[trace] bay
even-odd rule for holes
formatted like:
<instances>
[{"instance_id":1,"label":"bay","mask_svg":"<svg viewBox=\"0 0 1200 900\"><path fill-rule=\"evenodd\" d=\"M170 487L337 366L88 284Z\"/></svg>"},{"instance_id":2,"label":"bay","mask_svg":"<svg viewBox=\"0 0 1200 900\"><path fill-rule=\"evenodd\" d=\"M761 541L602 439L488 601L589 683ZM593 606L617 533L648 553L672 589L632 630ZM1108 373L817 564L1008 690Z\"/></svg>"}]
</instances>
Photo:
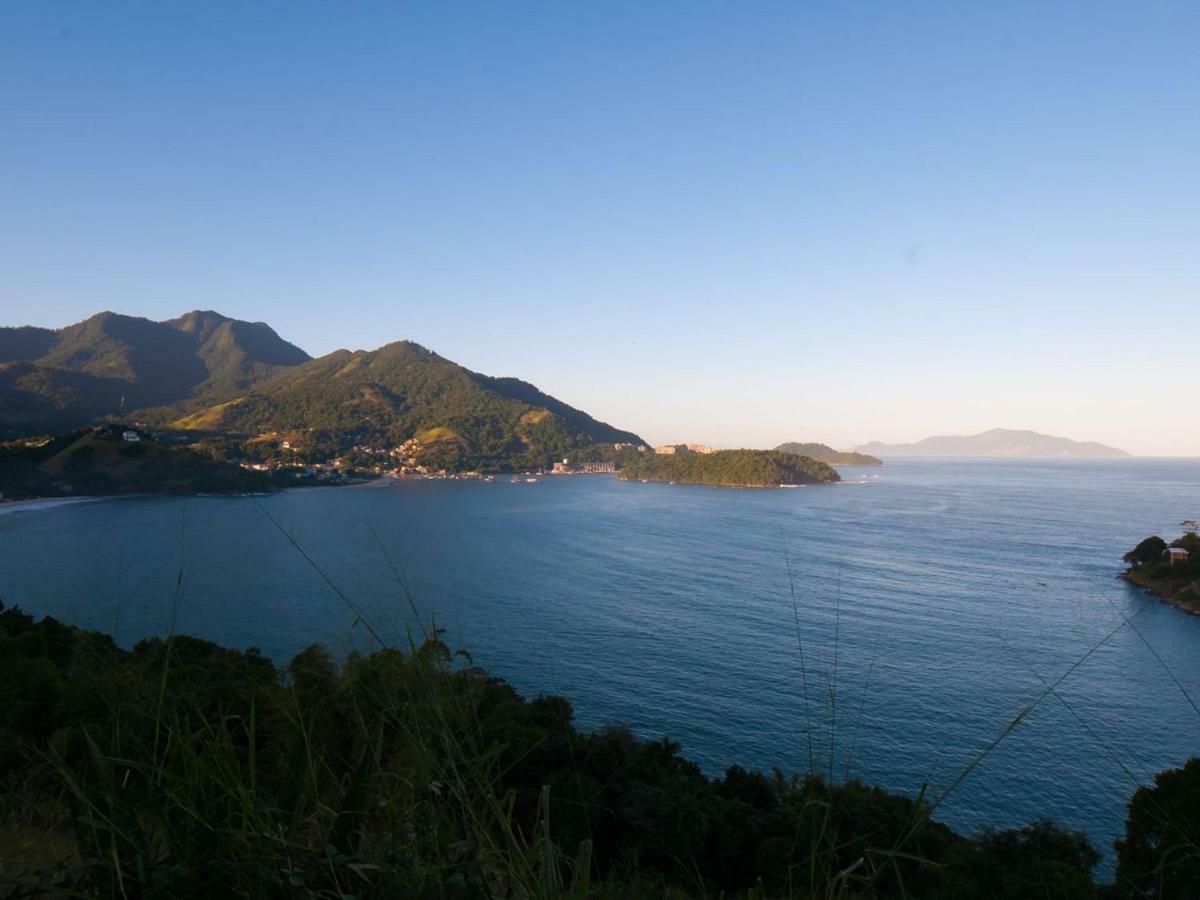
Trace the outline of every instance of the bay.
<instances>
[{"instance_id":1,"label":"bay","mask_svg":"<svg viewBox=\"0 0 1200 900\"><path fill-rule=\"evenodd\" d=\"M667 735L711 774L732 763L852 777L915 796L924 784L937 797L1026 709L1033 709L939 805L937 817L962 830L1018 825L1046 815L1087 833L1105 855L1107 872L1133 785L1200 752L1200 619L1167 606L1116 579L1122 553L1147 534L1177 535L1180 521L1200 513L1200 462L1193 460L1016 461L912 459L873 469L844 469L845 484L785 490L751 490L627 483L605 476L546 477L537 482L408 481L381 487L300 490L259 498L133 498L0 515L0 600L115 636L124 645L175 630L238 647L256 646L280 664L314 641L341 653L385 643L404 647L435 623L448 643L527 694L552 693L569 697L584 728L623 722L647 738Z\"/></svg>"}]
</instances>

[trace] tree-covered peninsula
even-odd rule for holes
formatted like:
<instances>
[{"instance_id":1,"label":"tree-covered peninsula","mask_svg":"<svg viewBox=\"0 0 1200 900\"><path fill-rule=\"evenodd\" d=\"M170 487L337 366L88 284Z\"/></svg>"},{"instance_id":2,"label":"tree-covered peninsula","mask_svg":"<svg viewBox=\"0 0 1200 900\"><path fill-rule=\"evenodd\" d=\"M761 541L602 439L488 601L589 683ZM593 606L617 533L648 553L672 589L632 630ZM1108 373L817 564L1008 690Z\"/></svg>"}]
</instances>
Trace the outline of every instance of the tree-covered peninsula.
<instances>
[{"instance_id":1,"label":"tree-covered peninsula","mask_svg":"<svg viewBox=\"0 0 1200 900\"><path fill-rule=\"evenodd\" d=\"M1197 523L1190 520L1183 523L1187 531L1180 537L1169 543L1157 535L1147 537L1122 557L1129 566L1121 576L1126 580L1145 589L1150 593L1172 604L1193 612L1200 613L1200 537L1196 529Z\"/></svg>"},{"instance_id":2,"label":"tree-covered peninsula","mask_svg":"<svg viewBox=\"0 0 1200 900\"><path fill-rule=\"evenodd\" d=\"M671 454L646 453L631 455L618 473L621 478L629 480L749 487L773 487L783 485L803 485L838 482L840 478L830 465L807 457L777 451L741 449L699 453L681 447Z\"/></svg>"},{"instance_id":3,"label":"tree-covered peninsula","mask_svg":"<svg viewBox=\"0 0 1200 900\"><path fill-rule=\"evenodd\" d=\"M717 777L706 775L668 739L644 740L618 725L587 733L574 727L571 703L560 697L525 698L436 639L339 659L312 645L281 667L252 649L230 649L184 635L146 640L126 651L107 636L0 606L0 897L282 897L581 898L880 898L1193 897L1197 873L1194 798L1200 786L1200 759L1160 775L1132 796L1125 839L1117 843L1116 885L1098 887L1092 875L1100 856L1083 834L1045 822L965 836L938 822L925 791L908 797L838 777L754 772L733 764Z\"/></svg>"}]
</instances>

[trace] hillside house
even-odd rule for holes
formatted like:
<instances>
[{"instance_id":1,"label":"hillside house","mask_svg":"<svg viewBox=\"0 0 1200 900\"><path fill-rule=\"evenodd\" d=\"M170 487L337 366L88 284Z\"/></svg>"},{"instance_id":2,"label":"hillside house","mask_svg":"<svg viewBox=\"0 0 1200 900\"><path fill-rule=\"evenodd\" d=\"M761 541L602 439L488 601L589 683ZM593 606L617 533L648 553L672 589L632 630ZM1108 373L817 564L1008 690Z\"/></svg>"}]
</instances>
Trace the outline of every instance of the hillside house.
<instances>
[{"instance_id":1,"label":"hillside house","mask_svg":"<svg viewBox=\"0 0 1200 900\"><path fill-rule=\"evenodd\" d=\"M1169 547L1165 552L1172 566L1186 564L1190 555L1187 549L1179 547Z\"/></svg>"},{"instance_id":2,"label":"hillside house","mask_svg":"<svg viewBox=\"0 0 1200 900\"><path fill-rule=\"evenodd\" d=\"M126 430L122 432L122 440L131 443L136 443L140 441L140 436L138 432L130 430Z\"/></svg>"}]
</instances>

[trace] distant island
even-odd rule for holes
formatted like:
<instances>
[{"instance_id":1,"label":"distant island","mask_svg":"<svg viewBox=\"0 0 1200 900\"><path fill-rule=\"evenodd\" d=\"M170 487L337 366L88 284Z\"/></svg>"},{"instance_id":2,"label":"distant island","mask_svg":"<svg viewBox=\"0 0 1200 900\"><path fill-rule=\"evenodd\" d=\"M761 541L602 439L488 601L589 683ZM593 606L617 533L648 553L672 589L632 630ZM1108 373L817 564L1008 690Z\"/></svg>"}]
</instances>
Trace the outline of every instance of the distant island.
<instances>
[{"instance_id":1,"label":"distant island","mask_svg":"<svg viewBox=\"0 0 1200 900\"><path fill-rule=\"evenodd\" d=\"M1197 523L1191 519L1182 523L1186 532L1169 544L1158 535L1147 537L1122 557L1128 566L1121 577L1165 601L1195 614L1200 614L1200 537L1197 533Z\"/></svg>"},{"instance_id":2,"label":"distant island","mask_svg":"<svg viewBox=\"0 0 1200 900\"><path fill-rule=\"evenodd\" d=\"M680 446L669 453L630 454L618 471L618 477L628 480L714 485L733 487L770 487L838 482L841 478L829 464L806 457L777 451L743 449L696 452Z\"/></svg>"},{"instance_id":3,"label":"distant island","mask_svg":"<svg viewBox=\"0 0 1200 900\"><path fill-rule=\"evenodd\" d=\"M935 436L913 443L889 444L874 441L854 448L859 452L882 456L1050 458L1118 458L1131 456L1123 450L1095 442L1079 442L1066 438L1047 435L1027 430L993 429L979 434L968 436Z\"/></svg>"},{"instance_id":4,"label":"distant island","mask_svg":"<svg viewBox=\"0 0 1200 900\"><path fill-rule=\"evenodd\" d=\"M883 466L882 460L874 456L865 453L853 451L839 451L825 444L813 442L786 442L774 448L775 451L803 456L835 466Z\"/></svg>"}]
</instances>

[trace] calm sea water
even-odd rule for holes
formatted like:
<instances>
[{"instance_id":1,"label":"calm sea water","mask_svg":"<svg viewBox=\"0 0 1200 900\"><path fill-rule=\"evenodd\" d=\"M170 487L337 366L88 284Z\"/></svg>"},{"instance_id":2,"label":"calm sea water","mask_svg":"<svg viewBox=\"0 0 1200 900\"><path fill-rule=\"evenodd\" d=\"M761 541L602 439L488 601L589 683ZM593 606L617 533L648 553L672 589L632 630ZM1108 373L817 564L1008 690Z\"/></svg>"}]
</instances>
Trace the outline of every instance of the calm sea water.
<instances>
[{"instance_id":1,"label":"calm sea water","mask_svg":"<svg viewBox=\"0 0 1200 900\"><path fill-rule=\"evenodd\" d=\"M318 640L337 650L369 645L359 613L389 641L403 642L415 622L392 571L393 565L414 592L420 613L447 629L447 639L527 693L559 693L573 701L580 724L628 723L645 736L669 735L711 773L731 763L805 771L810 765L910 793L943 790L1027 705L1042 701L942 805L938 816L959 829L1017 825L1045 815L1086 831L1109 858L1132 783L1200 752L1200 719L1166 670L1200 703L1200 622L1115 580L1122 552L1151 532L1176 534L1180 520L1200 514L1200 461L913 461L844 473L850 484L789 490L738 490L624 483L606 476L548 478L536 483L412 482L383 487L296 491L264 498L131 499L0 516L0 597L34 612L114 633L124 645L169 630L178 565L184 573L177 629L234 646L257 646L279 662ZM358 609L349 609L283 533L309 554ZM1045 687L1090 653L1048 697Z\"/></svg>"}]
</instances>

